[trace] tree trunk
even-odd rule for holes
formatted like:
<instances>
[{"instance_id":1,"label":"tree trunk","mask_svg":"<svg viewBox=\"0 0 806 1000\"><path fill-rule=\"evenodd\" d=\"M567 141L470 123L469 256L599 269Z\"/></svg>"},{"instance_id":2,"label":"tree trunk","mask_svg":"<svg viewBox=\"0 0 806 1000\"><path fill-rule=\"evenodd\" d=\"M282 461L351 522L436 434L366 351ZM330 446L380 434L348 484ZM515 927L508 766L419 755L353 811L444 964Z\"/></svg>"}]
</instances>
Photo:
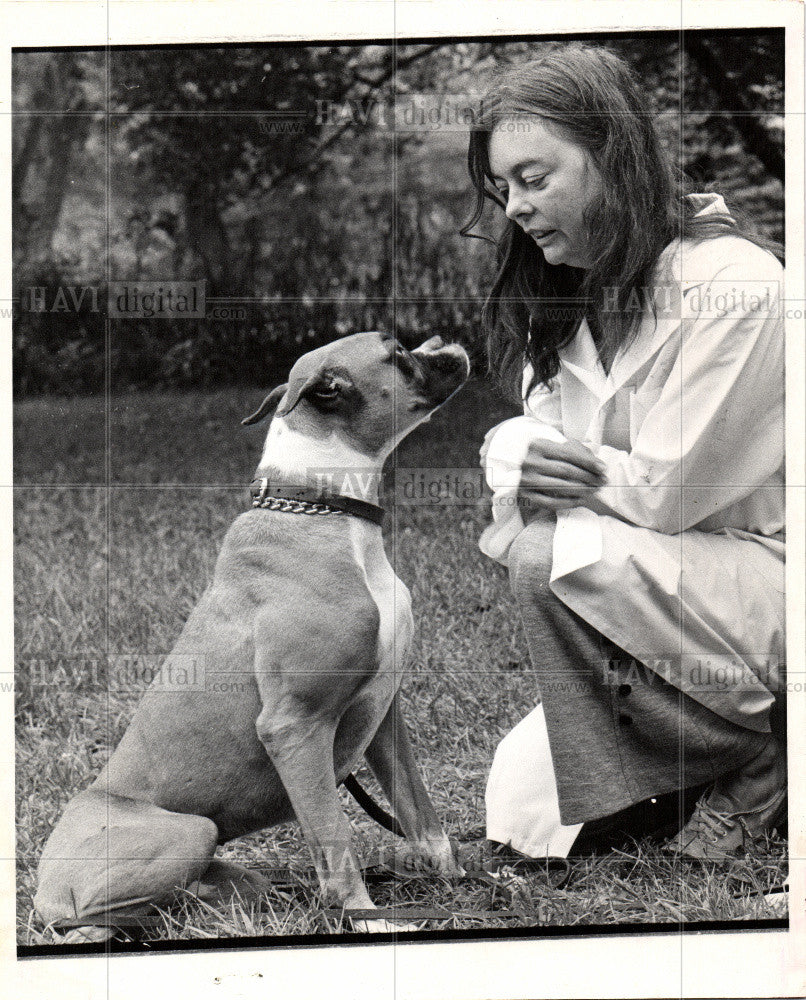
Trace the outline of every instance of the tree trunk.
<instances>
[{"instance_id":1,"label":"tree trunk","mask_svg":"<svg viewBox=\"0 0 806 1000\"><path fill-rule=\"evenodd\" d=\"M69 182L71 162L74 151L86 137L90 119L78 114L61 114L56 112L51 115L40 114L33 116L14 162L12 189L14 213L18 228L17 243L22 257L31 259L50 250L59 222L62 206ZM73 53L55 53L48 59L42 77L31 102L33 111L47 111L51 108L50 94L64 95L73 90L72 98L66 102L66 111L80 110L81 98L74 85L75 63ZM43 168L44 177L40 186L43 193L35 203L24 202L26 184L38 152L46 164Z\"/></svg>"},{"instance_id":2,"label":"tree trunk","mask_svg":"<svg viewBox=\"0 0 806 1000\"><path fill-rule=\"evenodd\" d=\"M262 222L259 216L251 216L231 226L232 234L219 214L216 196L200 188L193 188L185 195L185 209L184 246L181 251L183 277L207 279L207 296L246 297L254 294L256 269L262 235Z\"/></svg>"},{"instance_id":3,"label":"tree trunk","mask_svg":"<svg viewBox=\"0 0 806 1000\"><path fill-rule=\"evenodd\" d=\"M200 187L192 187L185 194L185 238L190 259L185 266L190 272L187 277L207 279L207 296L225 295L227 266L230 252L226 231L219 214L214 193Z\"/></svg>"}]
</instances>

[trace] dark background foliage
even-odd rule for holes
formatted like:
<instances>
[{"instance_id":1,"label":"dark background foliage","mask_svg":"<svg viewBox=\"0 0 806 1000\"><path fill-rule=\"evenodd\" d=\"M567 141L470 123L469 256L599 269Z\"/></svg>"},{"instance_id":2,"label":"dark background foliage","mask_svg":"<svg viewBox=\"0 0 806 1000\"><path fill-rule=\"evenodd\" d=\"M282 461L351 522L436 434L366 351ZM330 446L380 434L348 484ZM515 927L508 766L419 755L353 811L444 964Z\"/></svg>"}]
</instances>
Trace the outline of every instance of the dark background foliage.
<instances>
[{"instance_id":1,"label":"dark background foliage","mask_svg":"<svg viewBox=\"0 0 806 1000\"><path fill-rule=\"evenodd\" d=\"M412 343L437 331L477 349L480 308L490 277L493 253L489 245L457 236L472 196L464 165L467 134L459 129L392 130L380 109L418 93L450 97L480 91L488 74L502 63L534 57L546 42L517 40L338 46L262 45L14 53L13 247L15 271L14 381L16 394L79 394L153 387L211 387L229 383L265 385L280 379L303 350L358 329L386 327ZM660 132L700 190L718 190L760 233L781 240L783 233L783 40L781 31L685 33L658 33L593 37L627 57L650 96ZM205 279L209 310L205 319L112 319L106 324L106 281L163 281Z\"/></svg>"}]
</instances>

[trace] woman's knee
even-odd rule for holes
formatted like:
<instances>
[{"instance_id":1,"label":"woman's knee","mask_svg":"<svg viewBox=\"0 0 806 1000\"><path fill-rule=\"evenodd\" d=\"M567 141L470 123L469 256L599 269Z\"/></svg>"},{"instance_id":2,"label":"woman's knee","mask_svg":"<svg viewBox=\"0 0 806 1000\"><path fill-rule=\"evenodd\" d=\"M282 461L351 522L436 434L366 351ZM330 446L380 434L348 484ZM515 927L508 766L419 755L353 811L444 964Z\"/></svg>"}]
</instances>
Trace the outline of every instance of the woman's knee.
<instances>
[{"instance_id":1,"label":"woman's knee","mask_svg":"<svg viewBox=\"0 0 806 1000\"><path fill-rule=\"evenodd\" d=\"M528 601L548 591L553 555L553 542L556 520L554 516L541 516L530 523L513 541L508 554L509 580L514 596L520 601Z\"/></svg>"}]
</instances>

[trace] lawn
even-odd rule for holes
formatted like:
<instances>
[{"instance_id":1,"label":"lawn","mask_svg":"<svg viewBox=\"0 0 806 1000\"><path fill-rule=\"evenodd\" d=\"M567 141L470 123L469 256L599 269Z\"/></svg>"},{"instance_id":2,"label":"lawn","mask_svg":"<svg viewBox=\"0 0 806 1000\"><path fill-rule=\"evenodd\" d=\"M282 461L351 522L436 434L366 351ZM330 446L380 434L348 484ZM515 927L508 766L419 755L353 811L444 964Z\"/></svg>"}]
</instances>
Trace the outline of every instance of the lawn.
<instances>
[{"instance_id":1,"label":"lawn","mask_svg":"<svg viewBox=\"0 0 806 1000\"><path fill-rule=\"evenodd\" d=\"M35 944L42 929L31 909L36 863L45 839L69 798L94 777L126 728L140 694L107 691L105 665L108 654L160 655L170 650L189 611L208 582L219 545L231 520L242 510L265 428L242 429L238 422L261 398L256 390L231 389L214 392L133 393L116 397L106 419L102 400L39 398L17 404L15 424L15 628L17 737L18 941ZM498 740L533 707L538 695L504 570L480 554L476 542L488 515L483 504L396 506L386 529L388 550L399 576L411 587L417 629L402 701L421 770L448 833L461 844L478 846L484 838L484 786ZM414 903L443 911L423 925L429 929L742 920L786 915L760 893L785 879L786 842L773 839L765 858L720 869L678 865L661 855L656 842L646 840L603 854L573 858L567 871L504 866L496 876L403 879L376 869L367 871L369 889L377 904ZM285 825L225 845L219 855L285 872L261 906L237 905L218 911L189 899L178 908L160 915L145 937L171 939L319 933L340 927L339 919L322 912L306 848L295 825ZM474 469L484 430L511 412L485 385L473 382L444 409L403 443L396 456L398 469ZM394 840L360 812L344 794L362 856ZM370 776L362 770L362 781L379 796Z\"/></svg>"}]
</instances>

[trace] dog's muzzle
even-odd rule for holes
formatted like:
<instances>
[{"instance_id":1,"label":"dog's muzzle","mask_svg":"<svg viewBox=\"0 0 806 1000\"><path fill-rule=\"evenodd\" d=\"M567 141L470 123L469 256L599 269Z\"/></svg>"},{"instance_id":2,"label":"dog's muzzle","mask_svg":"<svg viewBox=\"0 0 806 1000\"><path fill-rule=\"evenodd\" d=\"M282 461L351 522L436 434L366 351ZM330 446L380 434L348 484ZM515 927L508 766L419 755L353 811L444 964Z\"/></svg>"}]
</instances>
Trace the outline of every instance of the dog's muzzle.
<instances>
[{"instance_id":1,"label":"dog's muzzle","mask_svg":"<svg viewBox=\"0 0 806 1000\"><path fill-rule=\"evenodd\" d=\"M443 404L462 386L469 376L470 368L469 358L464 348L457 344L445 344L440 336L434 336L410 353L410 357L415 360L418 370L415 380L417 389L422 395L426 405L433 407Z\"/></svg>"}]
</instances>

